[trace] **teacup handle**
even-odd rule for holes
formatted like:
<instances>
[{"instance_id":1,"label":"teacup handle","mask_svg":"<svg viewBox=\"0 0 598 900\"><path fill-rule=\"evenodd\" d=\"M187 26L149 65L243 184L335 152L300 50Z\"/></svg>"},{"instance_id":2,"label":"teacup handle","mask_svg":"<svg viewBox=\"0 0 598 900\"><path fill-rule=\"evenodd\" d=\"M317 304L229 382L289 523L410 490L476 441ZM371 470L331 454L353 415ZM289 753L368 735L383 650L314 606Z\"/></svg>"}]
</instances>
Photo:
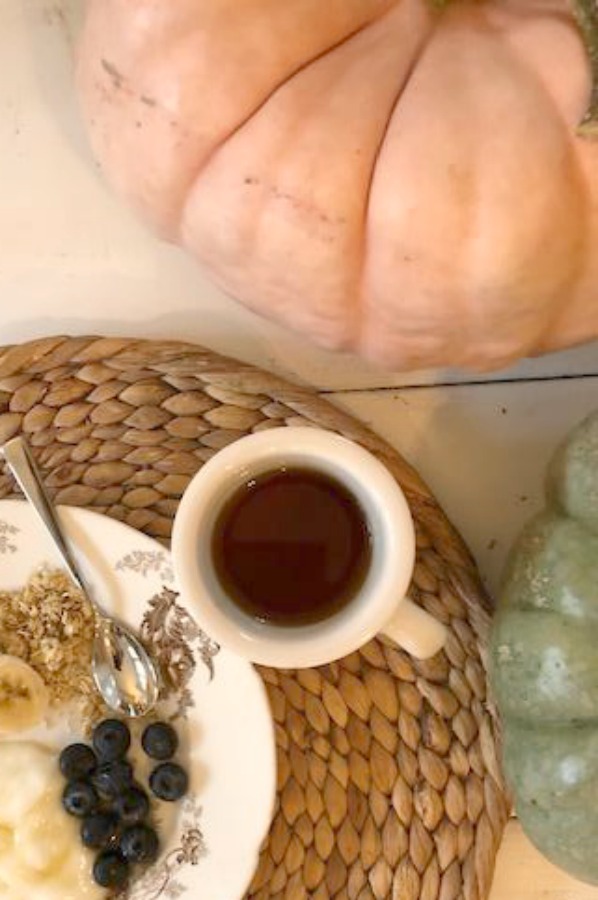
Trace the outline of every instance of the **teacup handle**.
<instances>
[{"instance_id":1,"label":"teacup handle","mask_svg":"<svg viewBox=\"0 0 598 900\"><path fill-rule=\"evenodd\" d=\"M416 658L425 659L432 657L443 648L447 637L447 630L445 626L428 613L415 604L409 599L405 597L400 604L394 616L382 629L382 634L387 637Z\"/></svg>"}]
</instances>

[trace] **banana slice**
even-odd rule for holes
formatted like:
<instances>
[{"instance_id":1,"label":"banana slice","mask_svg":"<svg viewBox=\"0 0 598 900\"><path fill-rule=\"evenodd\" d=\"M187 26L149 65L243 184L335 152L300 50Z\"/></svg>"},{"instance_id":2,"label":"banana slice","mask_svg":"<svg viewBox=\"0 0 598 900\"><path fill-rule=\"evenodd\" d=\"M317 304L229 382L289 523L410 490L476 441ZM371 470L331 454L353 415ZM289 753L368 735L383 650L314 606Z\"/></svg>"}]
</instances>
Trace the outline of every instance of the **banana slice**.
<instances>
[{"instance_id":1,"label":"banana slice","mask_svg":"<svg viewBox=\"0 0 598 900\"><path fill-rule=\"evenodd\" d=\"M42 722L48 709L48 692L42 679L34 669L21 659L8 655L0 655L0 734L13 734L31 729Z\"/></svg>"}]
</instances>

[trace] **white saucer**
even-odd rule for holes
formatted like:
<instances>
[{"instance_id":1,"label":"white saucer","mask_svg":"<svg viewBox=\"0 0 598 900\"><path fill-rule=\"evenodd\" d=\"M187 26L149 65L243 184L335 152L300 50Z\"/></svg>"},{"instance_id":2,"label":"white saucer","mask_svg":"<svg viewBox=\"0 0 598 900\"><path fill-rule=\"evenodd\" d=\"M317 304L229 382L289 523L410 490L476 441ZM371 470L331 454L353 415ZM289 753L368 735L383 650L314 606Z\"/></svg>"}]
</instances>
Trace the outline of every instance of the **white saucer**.
<instances>
[{"instance_id":1,"label":"white saucer","mask_svg":"<svg viewBox=\"0 0 598 900\"><path fill-rule=\"evenodd\" d=\"M195 669L182 698L186 714L185 729L192 792L180 807L178 819L159 862L129 891L129 900L155 900L167 897L213 900L240 900L245 893L257 864L259 849L270 825L276 791L276 762L274 732L267 697L260 678L249 663L220 649L194 624L193 610L185 607L176 593L169 553L154 540L114 520L86 510L64 507L59 514L94 591L107 608L138 630L144 620L165 656L187 652ZM0 501L0 591L21 587L42 563L59 567L51 546L27 504L20 501Z\"/></svg>"}]
</instances>

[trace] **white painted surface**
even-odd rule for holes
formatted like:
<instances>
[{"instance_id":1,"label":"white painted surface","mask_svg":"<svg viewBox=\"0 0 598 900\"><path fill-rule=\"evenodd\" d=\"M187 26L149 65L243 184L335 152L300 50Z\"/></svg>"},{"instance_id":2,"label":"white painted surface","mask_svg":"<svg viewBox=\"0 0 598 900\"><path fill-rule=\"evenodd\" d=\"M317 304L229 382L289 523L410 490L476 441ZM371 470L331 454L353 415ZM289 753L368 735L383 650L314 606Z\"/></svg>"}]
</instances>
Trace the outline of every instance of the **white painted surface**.
<instances>
[{"instance_id":1,"label":"white painted surface","mask_svg":"<svg viewBox=\"0 0 598 900\"><path fill-rule=\"evenodd\" d=\"M257 319L209 285L191 260L147 234L104 186L90 157L78 117L71 79L72 46L84 0L0 0L0 344L58 332L120 334L192 340L324 388L341 390L402 385L449 384L463 380L462 373L434 372L397 375L376 371L355 360L318 351L288 333ZM542 471L552 449L569 426L598 403L598 379L570 377L598 373L597 345L526 363L492 377L494 384L339 394L338 402L363 417L402 450L425 476L475 552L489 586L495 588L507 548L524 520L540 504ZM571 881L540 859L513 822L502 849L492 900L598 900L598 890Z\"/></svg>"},{"instance_id":2,"label":"white painted surface","mask_svg":"<svg viewBox=\"0 0 598 900\"><path fill-rule=\"evenodd\" d=\"M474 552L490 590L496 594L507 551L523 525L543 505L543 481L545 469L553 450L571 427L598 406L598 376L533 382L519 381L504 384L464 385L334 394L334 402L351 411L399 449L425 479Z\"/></svg>"}]
</instances>

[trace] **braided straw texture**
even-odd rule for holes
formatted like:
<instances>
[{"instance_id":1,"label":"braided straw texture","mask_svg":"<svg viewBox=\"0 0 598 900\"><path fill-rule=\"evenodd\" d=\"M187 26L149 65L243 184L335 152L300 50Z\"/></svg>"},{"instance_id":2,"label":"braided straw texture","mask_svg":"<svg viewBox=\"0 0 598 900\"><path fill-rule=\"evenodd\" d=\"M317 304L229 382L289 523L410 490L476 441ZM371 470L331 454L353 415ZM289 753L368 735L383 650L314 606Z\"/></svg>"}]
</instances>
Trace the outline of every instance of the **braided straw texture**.
<instances>
[{"instance_id":1,"label":"braided straw texture","mask_svg":"<svg viewBox=\"0 0 598 900\"><path fill-rule=\"evenodd\" d=\"M497 759L498 737L493 710L487 696L485 646L489 623L489 607L468 550L416 472L387 444L362 425L310 391L193 345L125 339L55 337L0 350L0 443L23 432L33 447L56 502L91 507L167 542L178 501L193 473L218 449L250 432L282 425L313 425L337 431L365 446L387 465L407 495L417 527L418 557L410 596L449 626L447 649L428 662L418 662L394 646L377 640L342 661L318 669L298 671L261 670L269 695L277 733L279 794L273 825L247 898L256 900L481 900L488 895L497 850L509 811ZM0 497L14 493L8 474L0 472Z\"/></svg>"}]
</instances>

